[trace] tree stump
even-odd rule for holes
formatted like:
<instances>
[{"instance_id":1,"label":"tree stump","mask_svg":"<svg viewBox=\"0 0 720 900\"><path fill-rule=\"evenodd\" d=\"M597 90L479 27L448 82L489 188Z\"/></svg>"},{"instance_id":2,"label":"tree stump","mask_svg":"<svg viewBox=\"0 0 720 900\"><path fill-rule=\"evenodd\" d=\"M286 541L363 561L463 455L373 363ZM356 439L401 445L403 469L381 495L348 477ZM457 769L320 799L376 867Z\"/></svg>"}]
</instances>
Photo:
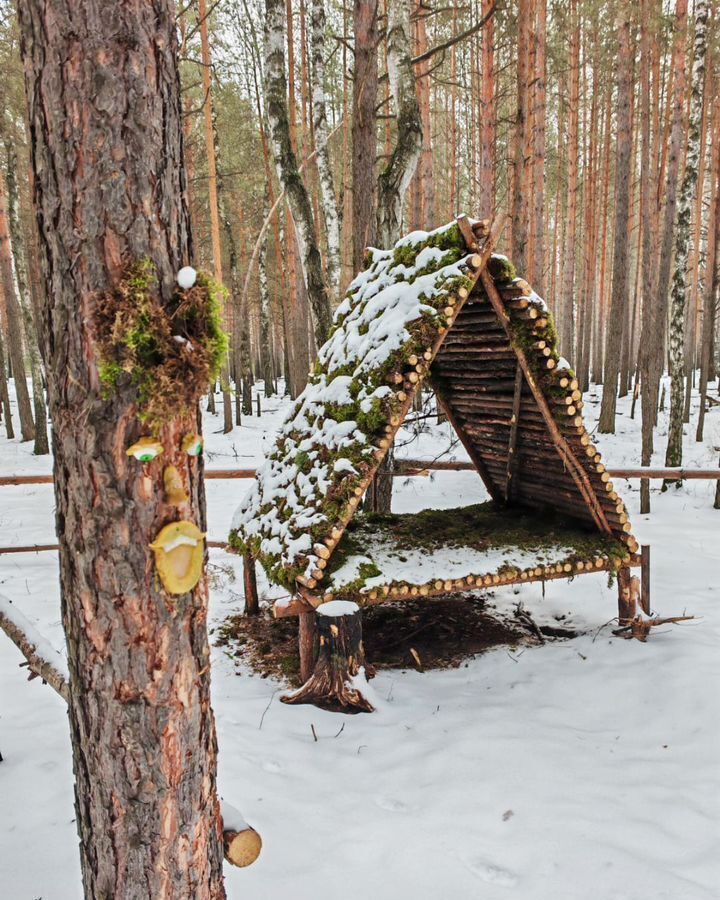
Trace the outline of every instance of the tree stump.
<instances>
[{"instance_id":1,"label":"tree stump","mask_svg":"<svg viewBox=\"0 0 720 900\"><path fill-rule=\"evenodd\" d=\"M318 656L313 673L300 689L282 698L283 702L291 704L311 703L326 709L371 712L375 709L363 693L363 686L374 673L366 664L362 638L361 610L356 603L340 600L322 604L317 608Z\"/></svg>"}]
</instances>

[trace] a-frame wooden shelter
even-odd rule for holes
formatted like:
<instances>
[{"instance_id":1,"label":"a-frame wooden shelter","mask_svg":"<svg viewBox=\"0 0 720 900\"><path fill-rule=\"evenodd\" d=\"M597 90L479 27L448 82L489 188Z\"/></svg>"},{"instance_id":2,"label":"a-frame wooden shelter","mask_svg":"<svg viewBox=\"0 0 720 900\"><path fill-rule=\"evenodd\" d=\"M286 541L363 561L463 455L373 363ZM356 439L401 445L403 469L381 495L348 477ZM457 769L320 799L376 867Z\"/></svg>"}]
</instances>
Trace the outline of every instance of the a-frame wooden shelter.
<instances>
[{"instance_id":1,"label":"a-frame wooden shelter","mask_svg":"<svg viewBox=\"0 0 720 900\"><path fill-rule=\"evenodd\" d=\"M573 576L603 570L618 572L621 620L634 616L636 584L630 580L630 567L642 565L627 513L583 424L581 393L570 366L558 353L556 332L547 305L515 272L506 257L492 253L500 227L464 218L431 232L413 232L390 250L369 250L366 269L355 279L336 314L334 330L319 355L318 366L282 428L273 451L235 517L229 542L246 556L246 586L252 589L254 560L262 563L271 581L288 587L291 597L275 603L275 616L299 615L306 634L316 606L333 599L351 599L363 605L472 590L479 587ZM492 498L491 503L454 512L462 527L452 529L452 553L443 553L441 522L431 514L375 520L369 515L346 536L346 530L413 402L414 393L427 379ZM434 548L414 555L406 540L426 531ZM302 669L307 673L310 662L306 644Z\"/></svg>"}]
</instances>

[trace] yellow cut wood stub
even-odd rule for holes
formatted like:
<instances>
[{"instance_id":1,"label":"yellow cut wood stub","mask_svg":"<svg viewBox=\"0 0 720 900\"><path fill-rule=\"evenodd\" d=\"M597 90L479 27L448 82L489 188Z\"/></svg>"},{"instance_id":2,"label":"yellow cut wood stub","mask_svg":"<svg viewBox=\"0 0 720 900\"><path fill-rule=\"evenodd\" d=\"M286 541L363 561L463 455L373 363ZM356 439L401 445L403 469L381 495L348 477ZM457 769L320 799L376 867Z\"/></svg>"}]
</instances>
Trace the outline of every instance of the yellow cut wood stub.
<instances>
[{"instance_id":1,"label":"yellow cut wood stub","mask_svg":"<svg viewBox=\"0 0 720 900\"><path fill-rule=\"evenodd\" d=\"M203 567L205 536L195 524L189 521L179 521L163 527L150 547L154 551L156 568L165 590L174 595L180 595L191 591L201 578Z\"/></svg>"},{"instance_id":2,"label":"yellow cut wood stub","mask_svg":"<svg viewBox=\"0 0 720 900\"><path fill-rule=\"evenodd\" d=\"M238 867L245 867L251 865L259 856L262 846L262 838L252 827L239 832L226 831L224 834L225 856L228 862Z\"/></svg>"}]
</instances>

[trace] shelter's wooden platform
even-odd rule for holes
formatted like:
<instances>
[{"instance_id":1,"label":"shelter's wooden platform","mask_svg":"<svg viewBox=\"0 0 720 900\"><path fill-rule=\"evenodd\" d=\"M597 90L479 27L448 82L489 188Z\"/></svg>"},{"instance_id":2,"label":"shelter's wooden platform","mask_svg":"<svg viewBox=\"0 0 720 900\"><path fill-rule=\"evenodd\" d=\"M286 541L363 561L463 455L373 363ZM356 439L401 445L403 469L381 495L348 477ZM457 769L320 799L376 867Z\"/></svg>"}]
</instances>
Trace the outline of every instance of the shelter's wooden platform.
<instances>
[{"instance_id":1,"label":"shelter's wooden platform","mask_svg":"<svg viewBox=\"0 0 720 900\"><path fill-rule=\"evenodd\" d=\"M449 510L426 510L416 514L366 515L358 514L340 542L325 573L323 593L304 590L300 596L276 602L273 610L276 617L290 616L309 611L330 598L341 597L365 606L386 602L432 597L496 586L573 577L580 574L641 566L641 557L630 553L624 543L611 536L599 536L594 528L572 518L513 507L509 508L490 502Z\"/></svg>"}]
</instances>

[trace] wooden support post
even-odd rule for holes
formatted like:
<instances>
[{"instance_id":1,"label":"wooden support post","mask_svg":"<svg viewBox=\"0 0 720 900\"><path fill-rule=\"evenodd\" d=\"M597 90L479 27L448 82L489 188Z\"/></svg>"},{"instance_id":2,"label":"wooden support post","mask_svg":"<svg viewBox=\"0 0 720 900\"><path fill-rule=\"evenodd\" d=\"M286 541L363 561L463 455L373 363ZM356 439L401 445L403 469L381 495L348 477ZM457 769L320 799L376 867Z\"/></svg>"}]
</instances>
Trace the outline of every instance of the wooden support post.
<instances>
[{"instance_id":1,"label":"wooden support post","mask_svg":"<svg viewBox=\"0 0 720 900\"><path fill-rule=\"evenodd\" d=\"M650 615L651 610L650 589L650 545L641 545L641 586L640 601L641 607L646 615Z\"/></svg>"},{"instance_id":2,"label":"wooden support post","mask_svg":"<svg viewBox=\"0 0 720 900\"><path fill-rule=\"evenodd\" d=\"M299 690L280 699L287 704L311 703L324 708L372 712L374 708L363 692L363 683L368 676L362 639L361 609L356 603L340 600L321 604L316 610L318 635L318 658L311 675ZM315 615L305 613L300 616L301 622L306 617Z\"/></svg>"},{"instance_id":3,"label":"wooden support post","mask_svg":"<svg viewBox=\"0 0 720 900\"><path fill-rule=\"evenodd\" d=\"M636 615L637 589L633 582L637 582L637 579L633 579L631 569L627 567L621 567L618 571L617 575L618 579L618 618L620 627L629 626Z\"/></svg>"},{"instance_id":4,"label":"wooden support post","mask_svg":"<svg viewBox=\"0 0 720 900\"><path fill-rule=\"evenodd\" d=\"M301 612L298 617L299 623L299 643L300 677L303 684L311 677L315 663L315 647L316 613L313 611Z\"/></svg>"},{"instance_id":5,"label":"wooden support post","mask_svg":"<svg viewBox=\"0 0 720 900\"><path fill-rule=\"evenodd\" d=\"M517 440L521 400L522 390L524 379L522 368L518 361L516 369L510 430L508 449L508 456L505 491L505 504L510 505L514 491L514 478L517 467Z\"/></svg>"},{"instance_id":6,"label":"wooden support post","mask_svg":"<svg viewBox=\"0 0 720 900\"><path fill-rule=\"evenodd\" d=\"M245 598L245 614L253 616L259 614L259 602L255 566L255 559L251 554L247 553L243 555L243 578Z\"/></svg>"}]
</instances>

